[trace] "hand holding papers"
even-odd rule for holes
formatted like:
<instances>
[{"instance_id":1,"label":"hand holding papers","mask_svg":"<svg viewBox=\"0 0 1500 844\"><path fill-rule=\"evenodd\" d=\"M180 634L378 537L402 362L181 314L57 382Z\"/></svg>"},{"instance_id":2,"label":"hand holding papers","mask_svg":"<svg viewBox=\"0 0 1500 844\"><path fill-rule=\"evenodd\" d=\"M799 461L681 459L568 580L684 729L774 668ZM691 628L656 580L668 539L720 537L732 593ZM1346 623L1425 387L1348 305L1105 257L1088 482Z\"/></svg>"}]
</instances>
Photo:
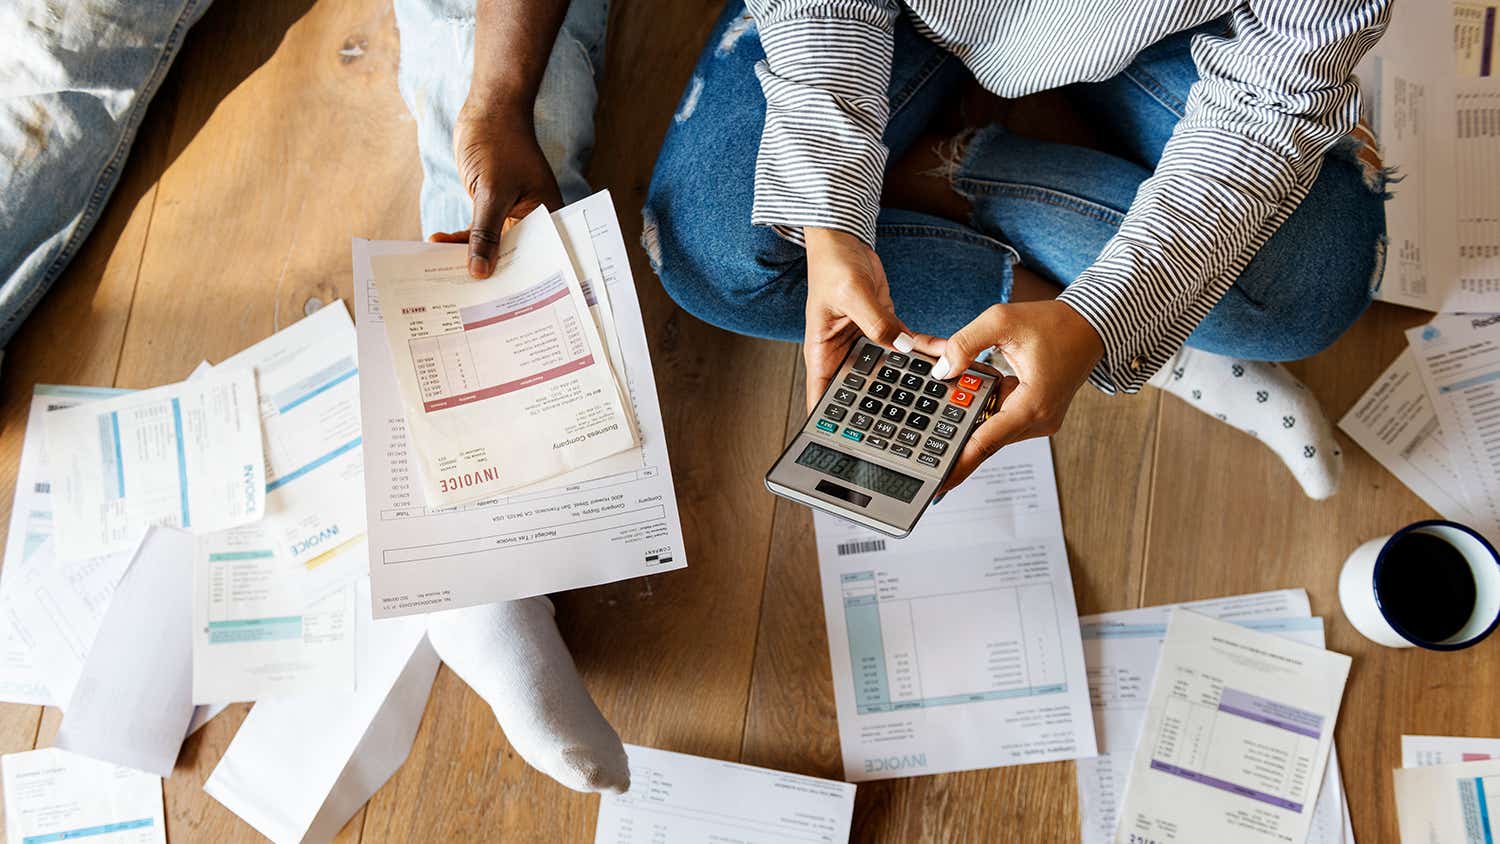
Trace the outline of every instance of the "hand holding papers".
<instances>
[{"instance_id":1,"label":"hand holding papers","mask_svg":"<svg viewBox=\"0 0 1500 844\"><path fill-rule=\"evenodd\" d=\"M618 337L619 359L638 424L639 446L526 489L453 507L429 507L421 490L423 471L414 470L408 427L371 266L372 255L435 254L447 248L428 244L358 241L353 243L371 579L376 618L521 598L684 567L682 538L660 410L642 320L620 228L608 193L601 193L559 211L555 216L565 235L591 238L587 249L575 243L571 251L582 263L591 250L602 284L591 284L600 318L612 311Z\"/></svg>"},{"instance_id":2,"label":"hand holding papers","mask_svg":"<svg viewBox=\"0 0 1500 844\"><path fill-rule=\"evenodd\" d=\"M11 844L40 844L86 838L121 844L166 844L160 777L51 748L6 755L0 761L3 773L6 843Z\"/></svg>"},{"instance_id":3,"label":"hand holding papers","mask_svg":"<svg viewBox=\"0 0 1500 844\"><path fill-rule=\"evenodd\" d=\"M203 378L106 399L46 414L46 444L55 510L57 554L66 560L130 551L152 524L202 532L229 528L260 519L265 507L265 478L258 403L253 374L249 369L215 371Z\"/></svg>"},{"instance_id":4,"label":"hand holding papers","mask_svg":"<svg viewBox=\"0 0 1500 844\"><path fill-rule=\"evenodd\" d=\"M1171 616L1134 760L1115 838L1116 842L1217 842L1223 844L1306 841L1312 821L1314 804L1329 756L1334 726L1350 662L1348 657L1179 609Z\"/></svg>"},{"instance_id":5,"label":"hand holding papers","mask_svg":"<svg viewBox=\"0 0 1500 844\"><path fill-rule=\"evenodd\" d=\"M602 795L594 841L598 844L648 844L671 841L731 841L743 844L782 844L788 842L844 842L849 841L855 785L626 744L631 770L631 789L622 795Z\"/></svg>"},{"instance_id":6,"label":"hand holding papers","mask_svg":"<svg viewBox=\"0 0 1500 844\"><path fill-rule=\"evenodd\" d=\"M453 505L541 481L636 446L634 434L604 346L575 273L573 262L547 210L539 208L506 233L493 277L475 282L467 272L464 246L371 257L370 263L382 306L387 339L406 413L407 429L418 456L427 503L436 506Z\"/></svg>"}]
</instances>

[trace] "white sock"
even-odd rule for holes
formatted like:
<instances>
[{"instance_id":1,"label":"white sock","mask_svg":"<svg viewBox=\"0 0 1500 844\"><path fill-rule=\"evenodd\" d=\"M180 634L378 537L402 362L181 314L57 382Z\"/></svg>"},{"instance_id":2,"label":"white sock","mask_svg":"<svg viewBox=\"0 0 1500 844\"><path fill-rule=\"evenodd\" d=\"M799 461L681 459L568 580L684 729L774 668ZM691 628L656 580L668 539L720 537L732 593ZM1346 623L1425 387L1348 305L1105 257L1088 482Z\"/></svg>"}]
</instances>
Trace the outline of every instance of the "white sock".
<instances>
[{"instance_id":1,"label":"white sock","mask_svg":"<svg viewBox=\"0 0 1500 844\"><path fill-rule=\"evenodd\" d=\"M434 613L429 617L429 639L442 660L491 706L511 745L528 763L565 786L578 791L621 793L629 789L629 763L618 735L598 709L581 680L556 626L552 602L546 596Z\"/></svg>"},{"instance_id":2,"label":"white sock","mask_svg":"<svg viewBox=\"0 0 1500 844\"><path fill-rule=\"evenodd\" d=\"M1194 407L1262 441L1282 459L1309 497L1322 500L1335 492L1342 472L1341 452L1330 423L1312 392L1279 364L1241 360L1185 347L1148 382L1181 398Z\"/></svg>"}]
</instances>

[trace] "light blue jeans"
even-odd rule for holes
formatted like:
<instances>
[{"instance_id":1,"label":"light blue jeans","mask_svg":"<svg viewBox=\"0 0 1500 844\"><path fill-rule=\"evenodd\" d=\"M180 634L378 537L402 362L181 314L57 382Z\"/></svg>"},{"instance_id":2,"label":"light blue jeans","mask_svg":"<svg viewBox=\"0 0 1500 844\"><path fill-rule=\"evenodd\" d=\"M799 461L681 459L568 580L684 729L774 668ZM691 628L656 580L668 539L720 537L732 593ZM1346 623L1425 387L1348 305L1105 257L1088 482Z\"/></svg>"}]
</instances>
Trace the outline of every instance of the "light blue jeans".
<instances>
[{"instance_id":1,"label":"light blue jeans","mask_svg":"<svg viewBox=\"0 0 1500 844\"><path fill-rule=\"evenodd\" d=\"M1194 33L1228 28L1218 21L1150 45L1119 75L1104 82L1067 86L1065 94L1111 136L1111 153L1031 139L992 126L975 133L951 165L952 187L971 202L971 219L961 222L890 206L879 211L876 250L886 270L897 315L914 330L948 337L993 303L1009 300L1016 260L1061 288L1091 264L1118 227L1184 111L1187 93L1199 76L1189 50ZM644 212L643 243L668 293L685 309L707 322L742 334L794 341L803 339L806 290L805 250L750 222L756 161L766 106L753 66L765 57L757 31L739 4L730 3L708 40L659 154ZM1186 343L1219 354L1259 360L1287 360L1310 356L1330 344L1365 310L1382 275L1385 246L1385 174L1360 162L1352 137L1330 152L1308 196L1259 252ZM927 38L904 16L898 20L888 94L891 116L883 137L894 162L915 142L971 78L959 59Z\"/></svg>"},{"instance_id":2,"label":"light blue jeans","mask_svg":"<svg viewBox=\"0 0 1500 844\"><path fill-rule=\"evenodd\" d=\"M93 0L90 4L36 0L0 0L0 249L0 349L4 346L78 251L114 189L142 116L191 27L211 0ZM472 69L474 0L393 0L401 36L400 89L418 124L419 148L424 174L420 211L424 233L467 228L472 206L457 173L452 150L452 126L468 89ZM589 193L583 172L593 141L593 115L607 19L607 0L574 0L553 50L536 106L535 122L539 141L569 202Z\"/></svg>"}]
</instances>

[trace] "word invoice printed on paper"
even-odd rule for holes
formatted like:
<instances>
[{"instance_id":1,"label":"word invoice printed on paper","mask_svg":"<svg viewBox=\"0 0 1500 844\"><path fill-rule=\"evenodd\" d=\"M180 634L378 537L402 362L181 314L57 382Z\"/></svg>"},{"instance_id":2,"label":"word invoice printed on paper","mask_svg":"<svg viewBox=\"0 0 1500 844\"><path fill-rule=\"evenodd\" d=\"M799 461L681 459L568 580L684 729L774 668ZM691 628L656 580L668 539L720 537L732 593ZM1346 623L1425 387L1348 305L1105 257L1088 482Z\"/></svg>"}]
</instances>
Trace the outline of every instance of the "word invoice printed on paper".
<instances>
[{"instance_id":1,"label":"word invoice printed on paper","mask_svg":"<svg viewBox=\"0 0 1500 844\"><path fill-rule=\"evenodd\" d=\"M493 277L478 282L467 275L467 247L372 257L372 267L407 423L420 462L425 494L429 505L448 506L483 498L549 478L634 447L637 441L619 387L568 252L549 213L539 208L505 234Z\"/></svg>"}]
</instances>

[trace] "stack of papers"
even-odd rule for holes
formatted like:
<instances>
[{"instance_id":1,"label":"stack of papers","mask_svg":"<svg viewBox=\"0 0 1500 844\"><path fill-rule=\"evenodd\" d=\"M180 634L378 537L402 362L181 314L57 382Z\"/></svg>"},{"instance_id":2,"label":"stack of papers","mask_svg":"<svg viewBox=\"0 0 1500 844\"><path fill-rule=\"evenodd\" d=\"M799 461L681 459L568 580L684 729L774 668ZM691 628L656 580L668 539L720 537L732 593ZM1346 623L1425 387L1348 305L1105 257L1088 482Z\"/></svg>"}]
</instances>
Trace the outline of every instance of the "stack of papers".
<instances>
[{"instance_id":1,"label":"stack of papers","mask_svg":"<svg viewBox=\"0 0 1500 844\"><path fill-rule=\"evenodd\" d=\"M1493 395L1500 382L1500 316L1450 315L1440 317L1408 331L1408 347L1338 423L1345 432L1445 518L1471 526L1493 542L1500 540L1500 450L1487 434L1495 418Z\"/></svg>"},{"instance_id":2,"label":"stack of papers","mask_svg":"<svg viewBox=\"0 0 1500 844\"><path fill-rule=\"evenodd\" d=\"M3 778L6 844L36 844L99 837L103 840L141 844L166 844L166 835L160 777L50 748L6 755L0 761Z\"/></svg>"},{"instance_id":3,"label":"stack of papers","mask_svg":"<svg viewBox=\"0 0 1500 844\"><path fill-rule=\"evenodd\" d=\"M860 781L1087 757L1097 753L1078 619L1064 542L1049 440L1035 439L1008 446L929 510L907 539L894 540L820 512L814 515L845 778Z\"/></svg>"},{"instance_id":4,"label":"stack of papers","mask_svg":"<svg viewBox=\"0 0 1500 844\"><path fill-rule=\"evenodd\" d=\"M444 281L462 271L464 246L356 240L353 244L371 580L377 619L515 599L668 571L686 566L663 425L640 310L617 217L608 193L603 191L551 215L533 215L508 233L501 252L512 252L492 283L467 279ZM517 431L532 452L537 424L566 409L569 435L525 456L526 475L515 476L475 461L513 454L516 444L491 438ZM438 336L418 336L412 317L428 314L428 298L411 305L415 296L438 296L449 321L421 325ZM505 349L533 363L516 371L477 368L480 357L503 359ZM397 316L399 326L384 322L386 289L420 313ZM516 478L569 466L571 471L522 488L510 488ZM441 438L447 431L483 453L457 456ZM474 430L468 412L518 414ZM578 294L587 305L587 317L574 319Z\"/></svg>"},{"instance_id":5,"label":"stack of papers","mask_svg":"<svg viewBox=\"0 0 1500 844\"><path fill-rule=\"evenodd\" d=\"M1402 736L1402 768L1394 772L1395 788L1401 841L1424 844L1469 844L1494 841L1500 834L1500 747L1500 739L1423 736Z\"/></svg>"},{"instance_id":6,"label":"stack of papers","mask_svg":"<svg viewBox=\"0 0 1500 844\"><path fill-rule=\"evenodd\" d=\"M1128 775L1147 717L1149 699L1172 611L1181 608L1316 647L1323 647L1323 620L1312 617L1306 591L1296 589L1099 614L1081 618L1085 657L1100 751L1096 759L1080 759L1077 764L1080 819L1083 844L1105 844L1116 840L1118 817ZM1355 841L1335 755L1332 751L1312 813L1306 841L1312 844L1344 844Z\"/></svg>"}]
</instances>

